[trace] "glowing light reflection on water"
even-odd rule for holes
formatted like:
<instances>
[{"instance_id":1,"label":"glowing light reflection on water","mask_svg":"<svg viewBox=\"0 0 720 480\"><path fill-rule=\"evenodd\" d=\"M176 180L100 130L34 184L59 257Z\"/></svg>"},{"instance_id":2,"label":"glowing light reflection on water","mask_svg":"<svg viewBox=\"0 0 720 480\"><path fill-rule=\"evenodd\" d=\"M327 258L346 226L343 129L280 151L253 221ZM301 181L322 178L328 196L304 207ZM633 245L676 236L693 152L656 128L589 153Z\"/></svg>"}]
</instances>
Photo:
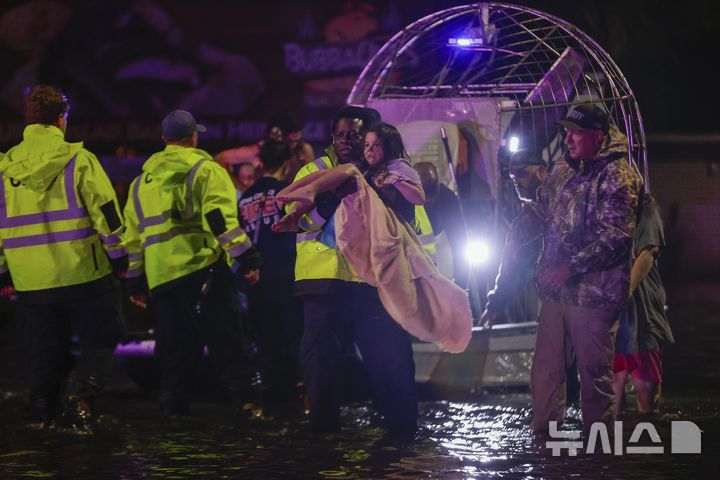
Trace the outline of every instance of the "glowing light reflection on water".
<instances>
[{"instance_id":1,"label":"glowing light reflection on water","mask_svg":"<svg viewBox=\"0 0 720 480\"><path fill-rule=\"evenodd\" d=\"M306 419L294 403L271 406L265 419L236 418L228 405L197 403L191 417L163 419L158 416L153 403L136 399L106 398L100 403L102 410L114 414L102 416L96 436L83 438L55 432L35 432L24 428L19 414L23 406L18 395L2 395L0 402L0 420L5 432L0 439L0 478L129 478L148 477L161 479L210 478L324 478L328 479L413 478L453 479L490 478L600 478L671 479L681 471L697 478L711 462L710 455L654 455L553 457L542 439L535 438L529 430L530 413L527 395L489 398L474 402L425 402L421 404L420 430L412 442L391 441L385 438L375 411L367 404L356 404L342 409L344 429L336 435L315 436L309 433ZM684 403L666 405L667 411L680 412L679 418L704 420L717 431L719 402L711 398L701 403L697 398ZM571 428L579 427L579 410L571 409L568 416ZM704 451L718 446L707 433L703 440ZM660 425L661 435L669 433Z\"/></svg>"}]
</instances>

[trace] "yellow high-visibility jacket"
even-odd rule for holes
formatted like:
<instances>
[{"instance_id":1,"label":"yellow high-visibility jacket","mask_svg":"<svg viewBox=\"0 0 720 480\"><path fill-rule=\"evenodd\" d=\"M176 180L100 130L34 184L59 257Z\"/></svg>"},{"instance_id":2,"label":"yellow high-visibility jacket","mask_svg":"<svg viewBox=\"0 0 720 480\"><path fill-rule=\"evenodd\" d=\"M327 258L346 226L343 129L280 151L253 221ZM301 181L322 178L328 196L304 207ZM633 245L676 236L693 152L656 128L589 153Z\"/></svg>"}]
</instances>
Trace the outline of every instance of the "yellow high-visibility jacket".
<instances>
[{"instance_id":1,"label":"yellow high-visibility jacket","mask_svg":"<svg viewBox=\"0 0 720 480\"><path fill-rule=\"evenodd\" d=\"M53 125L33 124L25 128L22 142L9 150L0 163L0 274L9 271L17 292L41 292L56 289L63 293L62 300L70 300L78 295L69 293L68 287L88 285L107 277L112 271L111 262L117 265L126 259L127 254L122 236L124 226L114 189L97 158L80 144L66 142L62 131Z\"/></svg>"},{"instance_id":2,"label":"yellow high-visibility jacket","mask_svg":"<svg viewBox=\"0 0 720 480\"><path fill-rule=\"evenodd\" d=\"M415 214L414 229L424 248L435 264L436 262L436 246L434 233L428 216L424 206L420 205L415 205Z\"/></svg>"},{"instance_id":3,"label":"yellow high-visibility jacket","mask_svg":"<svg viewBox=\"0 0 720 480\"><path fill-rule=\"evenodd\" d=\"M301 230L297 236L297 253L295 270L296 290L297 294L324 293L330 293L337 282L362 282L353 271L343 256L338 250L327 245L319 240L327 221L318 213L317 208L303 216L299 223ZM433 232L424 207L416 205L415 212L415 230L424 246L434 260L435 254L435 246ZM329 146L325 155L305 165L297 174L294 181L297 181L313 172L333 167L339 163L333 148Z\"/></svg>"},{"instance_id":4,"label":"yellow high-visibility jacket","mask_svg":"<svg viewBox=\"0 0 720 480\"><path fill-rule=\"evenodd\" d=\"M153 155L144 163L142 173L131 184L127 203L124 211L127 224L126 236L130 262L127 279L135 279L145 275L150 290L211 265L224 257L224 251L230 256L236 258L250 250L253 244L239 225L236 200L236 192L228 173L204 150L169 144L164 150ZM258 266L244 264L245 268Z\"/></svg>"},{"instance_id":5,"label":"yellow high-visibility jacket","mask_svg":"<svg viewBox=\"0 0 720 480\"><path fill-rule=\"evenodd\" d=\"M318 212L317 208L303 216L299 223L301 229L296 238L297 252L295 270L296 292L300 294L309 293L328 293L332 291L333 285L338 282L361 282L339 251L319 241L320 236L327 222ZM327 155L319 158L307 164L300 169L294 181L298 180L316 171L324 170L335 166L339 163L334 151L331 147L326 150Z\"/></svg>"}]
</instances>

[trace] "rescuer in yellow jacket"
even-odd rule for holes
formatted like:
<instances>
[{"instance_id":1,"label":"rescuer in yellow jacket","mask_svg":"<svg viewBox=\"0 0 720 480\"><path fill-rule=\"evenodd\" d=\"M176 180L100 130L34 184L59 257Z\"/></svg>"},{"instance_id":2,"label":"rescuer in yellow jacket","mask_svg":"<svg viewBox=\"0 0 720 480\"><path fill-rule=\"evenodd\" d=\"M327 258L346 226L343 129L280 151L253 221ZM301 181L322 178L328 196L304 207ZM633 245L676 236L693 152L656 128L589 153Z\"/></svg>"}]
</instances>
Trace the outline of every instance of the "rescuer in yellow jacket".
<instances>
[{"instance_id":1,"label":"rescuer in yellow jacket","mask_svg":"<svg viewBox=\"0 0 720 480\"><path fill-rule=\"evenodd\" d=\"M90 429L90 402L99 391L112 363L112 353L124 330L124 323L120 312L117 282L111 271L124 272L127 267L127 255L122 237L124 226L113 187L96 157L79 143L65 142L69 104L63 93L53 87L38 85L25 97L25 127L22 142L11 148L0 162L0 283L13 284L18 296L17 314L24 324L30 368L30 407L32 425L45 428L57 414L60 399L64 408L56 421L59 428ZM78 337L79 356L77 363L65 379L65 365L73 334Z\"/></svg>"},{"instance_id":2,"label":"rescuer in yellow jacket","mask_svg":"<svg viewBox=\"0 0 720 480\"><path fill-rule=\"evenodd\" d=\"M167 115L162 122L162 136L167 148L149 157L143 166L143 172L132 182L124 212L127 220L127 243L130 259L127 281L131 301L142 307L146 305L149 288L156 324L156 349L161 369L161 392L159 400L161 410L165 415L184 414L190 409L187 396L190 370L197 364L206 345L220 376L234 400L240 403L257 400L256 391L251 384L256 379L256 370L244 335L235 279L228 262L234 258L250 283L257 282L261 257L238 222L235 188L227 172L206 152L197 148L199 132L206 131L188 111L176 110Z\"/></svg>"},{"instance_id":3,"label":"rescuer in yellow jacket","mask_svg":"<svg viewBox=\"0 0 720 480\"><path fill-rule=\"evenodd\" d=\"M339 202L337 195L323 191L316 199L316 208L308 214L303 216L297 224L301 230L297 236L297 257L295 270L296 294L301 295L328 292L341 282L361 282L341 254L331 247L333 240L327 241L327 235L334 235L334 227L328 230L327 224ZM421 205L415 205L412 226L427 253L435 261L436 247L433 231L425 208ZM294 181L296 181L314 172L337 166L340 162L333 146L326 149L326 155L306 164L299 172Z\"/></svg>"},{"instance_id":4,"label":"rescuer in yellow jacket","mask_svg":"<svg viewBox=\"0 0 720 480\"><path fill-rule=\"evenodd\" d=\"M360 281L339 251L334 248L334 213L342 197L354 189L351 181L332 192L319 193L315 198L316 208L299 220L300 231L297 236L296 293L304 299L304 331L301 343L301 359L310 402L310 426L317 431L337 431L340 426L339 408L342 397L343 358L353 350L352 342L357 346L370 376L379 408L387 428L394 433L403 434L415 431L417 420L417 401L414 377L414 364L409 336L388 314L381 302L376 288ZM327 154L304 166L296 177L296 181L315 171L330 168L340 164L353 163L363 169L363 143L365 130L381 119L374 109L348 106L342 108L335 116L332 123L332 145L326 150Z\"/></svg>"}]
</instances>

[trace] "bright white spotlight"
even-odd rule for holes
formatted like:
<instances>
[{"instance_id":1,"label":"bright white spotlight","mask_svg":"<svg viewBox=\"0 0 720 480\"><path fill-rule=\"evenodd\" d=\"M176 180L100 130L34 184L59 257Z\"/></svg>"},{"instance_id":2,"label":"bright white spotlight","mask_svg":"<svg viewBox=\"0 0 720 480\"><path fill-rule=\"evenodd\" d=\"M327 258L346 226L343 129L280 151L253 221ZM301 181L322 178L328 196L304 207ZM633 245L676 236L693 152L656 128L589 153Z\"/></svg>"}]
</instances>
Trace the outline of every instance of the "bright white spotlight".
<instances>
[{"instance_id":1,"label":"bright white spotlight","mask_svg":"<svg viewBox=\"0 0 720 480\"><path fill-rule=\"evenodd\" d=\"M515 136L511 136L509 140L508 148L509 152L513 153L517 151L518 152L520 140L519 142L519 137Z\"/></svg>"},{"instance_id":2,"label":"bright white spotlight","mask_svg":"<svg viewBox=\"0 0 720 480\"><path fill-rule=\"evenodd\" d=\"M482 240L470 240L466 248L466 257L469 263L475 265L485 263L489 258L491 253L491 249L488 243Z\"/></svg>"}]
</instances>

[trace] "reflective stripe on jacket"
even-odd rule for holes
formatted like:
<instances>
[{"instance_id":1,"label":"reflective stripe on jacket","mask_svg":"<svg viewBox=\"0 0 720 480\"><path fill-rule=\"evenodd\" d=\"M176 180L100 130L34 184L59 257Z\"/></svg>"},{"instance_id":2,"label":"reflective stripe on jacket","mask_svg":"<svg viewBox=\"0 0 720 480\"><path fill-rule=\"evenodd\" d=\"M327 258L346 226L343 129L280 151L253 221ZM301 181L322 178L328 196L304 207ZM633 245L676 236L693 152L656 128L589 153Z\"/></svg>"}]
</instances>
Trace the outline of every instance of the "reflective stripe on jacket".
<instances>
[{"instance_id":1,"label":"reflective stripe on jacket","mask_svg":"<svg viewBox=\"0 0 720 480\"><path fill-rule=\"evenodd\" d=\"M232 257L238 257L253 245L238 222L235 188L227 172L204 150L169 144L164 150L153 155L144 163L142 174L132 182L125 212L127 223L127 239L130 262L127 278L134 278L146 275L150 289L182 277L215 263L225 252Z\"/></svg>"},{"instance_id":2,"label":"reflective stripe on jacket","mask_svg":"<svg viewBox=\"0 0 720 480\"><path fill-rule=\"evenodd\" d=\"M297 236L297 253L295 271L295 276L298 293L303 290L302 284L307 281L318 280L335 280L357 282L361 281L355 274L340 252L318 240L327 221L314 210L303 216L299 223L301 230ZM336 166L339 162L331 147L326 150L328 155L321 157L306 165L299 171L295 178L296 181L316 171L322 170Z\"/></svg>"},{"instance_id":3,"label":"reflective stripe on jacket","mask_svg":"<svg viewBox=\"0 0 720 480\"><path fill-rule=\"evenodd\" d=\"M96 157L82 147L82 143L69 143L65 141L63 131L52 125L33 124L25 128L22 142L8 151L7 155L0 162L0 274L9 269L15 288L20 292L30 292L85 284L107 276L112 270L109 258L118 259L127 254L121 234L124 228L114 189Z\"/></svg>"},{"instance_id":4,"label":"reflective stripe on jacket","mask_svg":"<svg viewBox=\"0 0 720 480\"><path fill-rule=\"evenodd\" d=\"M318 240L327 221L318 214L317 209L313 209L310 213L304 215L298 223L302 231L297 234L297 255L295 273L296 282L300 284L298 291L302 291L302 282L308 280L336 280L357 282L361 281L344 258L341 253ZM435 262L436 259L436 248L433 231L429 219L423 206L419 205L415 207L415 223L413 227L426 251ZM299 171L294 181L296 181L316 171L322 170L336 166L338 161L333 149L328 147L326 156L321 157L306 165Z\"/></svg>"},{"instance_id":5,"label":"reflective stripe on jacket","mask_svg":"<svg viewBox=\"0 0 720 480\"><path fill-rule=\"evenodd\" d=\"M422 205L415 205L415 220L414 229L425 250L433 261L435 263L437 263L435 238L429 218L425 209Z\"/></svg>"}]
</instances>

